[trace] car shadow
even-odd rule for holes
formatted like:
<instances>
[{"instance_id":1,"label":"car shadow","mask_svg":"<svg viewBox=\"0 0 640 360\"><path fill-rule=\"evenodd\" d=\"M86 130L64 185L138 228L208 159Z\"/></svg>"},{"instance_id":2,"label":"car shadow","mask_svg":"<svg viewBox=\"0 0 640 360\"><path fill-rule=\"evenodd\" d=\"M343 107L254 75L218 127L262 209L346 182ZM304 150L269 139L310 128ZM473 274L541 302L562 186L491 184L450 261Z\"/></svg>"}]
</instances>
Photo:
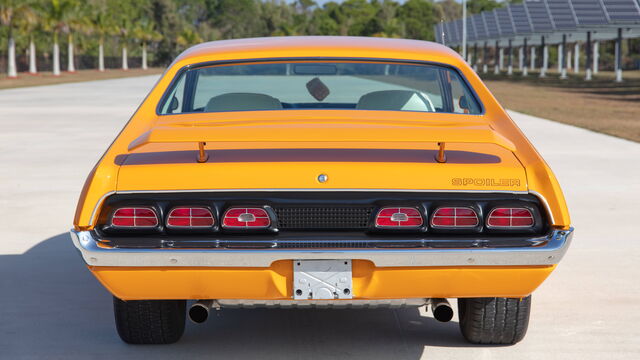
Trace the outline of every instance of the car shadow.
<instances>
[{"instance_id":1,"label":"car shadow","mask_svg":"<svg viewBox=\"0 0 640 360\"><path fill-rule=\"evenodd\" d=\"M427 353L429 347L468 347L459 331L457 322L439 323L430 316L423 316L417 308L383 309L225 309L213 312L205 324L197 325L189 322L184 336L179 343L166 346L133 346L122 343L116 334L112 312L112 298L84 266L67 234L60 234L43 241L22 255L0 255L0 358L18 359L23 358L110 358L123 355L129 358L141 358L151 356L155 359L213 356L224 359L233 358L253 358L270 359L303 358L307 359L322 358L418 359Z\"/></svg>"}]
</instances>

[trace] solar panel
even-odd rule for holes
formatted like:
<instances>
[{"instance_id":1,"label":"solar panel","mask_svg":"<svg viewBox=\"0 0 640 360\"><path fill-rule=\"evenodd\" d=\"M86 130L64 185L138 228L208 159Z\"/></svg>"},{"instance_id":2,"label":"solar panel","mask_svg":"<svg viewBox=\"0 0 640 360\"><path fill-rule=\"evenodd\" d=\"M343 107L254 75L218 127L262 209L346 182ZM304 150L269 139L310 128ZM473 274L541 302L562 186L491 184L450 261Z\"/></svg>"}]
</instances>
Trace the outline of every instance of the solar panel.
<instances>
[{"instance_id":1,"label":"solar panel","mask_svg":"<svg viewBox=\"0 0 640 360\"><path fill-rule=\"evenodd\" d=\"M443 42L442 35L442 25L441 23L437 23L434 27L435 39L436 42L441 43Z\"/></svg>"},{"instance_id":2,"label":"solar panel","mask_svg":"<svg viewBox=\"0 0 640 360\"><path fill-rule=\"evenodd\" d=\"M551 16L557 30L576 30L577 25L573 9L569 1L570 0L546 0Z\"/></svg>"},{"instance_id":3,"label":"solar panel","mask_svg":"<svg viewBox=\"0 0 640 360\"><path fill-rule=\"evenodd\" d=\"M462 23L461 19L457 19L454 23L454 30L456 34L456 42L460 44L462 43Z\"/></svg>"},{"instance_id":4,"label":"solar panel","mask_svg":"<svg viewBox=\"0 0 640 360\"><path fill-rule=\"evenodd\" d=\"M467 38L469 41L473 41L477 40L477 33L474 22L473 21L469 16L467 19Z\"/></svg>"},{"instance_id":5,"label":"solar panel","mask_svg":"<svg viewBox=\"0 0 640 360\"><path fill-rule=\"evenodd\" d=\"M473 22L476 33L476 38L479 40L483 40L488 38L488 35L486 26L482 15L480 14L476 14L471 17L472 22Z\"/></svg>"},{"instance_id":6,"label":"solar panel","mask_svg":"<svg viewBox=\"0 0 640 360\"><path fill-rule=\"evenodd\" d=\"M531 34L532 30L527 12L523 4L518 4L516 5L509 5L509 10L511 14L515 28L516 34L520 35Z\"/></svg>"},{"instance_id":7,"label":"solar panel","mask_svg":"<svg viewBox=\"0 0 640 360\"><path fill-rule=\"evenodd\" d=\"M511 16L507 8L500 8L494 10L501 35L501 36L505 37L509 37L515 35L515 31Z\"/></svg>"},{"instance_id":8,"label":"solar panel","mask_svg":"<svg viewBox=\"0 0 640 360\"><path fill-rule=\"evenodd\" d=\"M545 3L541 0L530 0L523 3L527 8L531 22L533 31L538 33L543 32L550 32L554 30L554 26L550 16L549 12Z\"/></svg>"},{"instance_id":9,"label":"solar panel","mask_svg":"<svg viewBox=\"0 0 640 360\"><path fill-rule=\"evenodd\" d=\"M609 18L610 22L615 24L622 23L633 23L635 24L640 23L640 4L635 0L601 0L605 10Z\"/></svg>"},{"instance_id":10,"label":"solar panel","mask_svg":"<svg viewBox=\"0 0 640 360\"><path fill-rule=\"evenodd\" d=\"M576 17L578 25L586 26L585 25L591 26L606 25L608 24L608 20L602 4L600 1L588 0L571 0Z\"/></svg>"},{"instance_id":11,"label":"solar panel","mask_svg":"<svg viewBox=\"0 0 640 360\"><path fill-rule=\"evenodd\" d=\"M493 11L483 11L482 14L486 26L488 38L497 39L500 37L500 34L495 14Z\"/></svg>"},{"instance_id":12,"label":"solar panel","mask_svg":"<svg viewBox=\"0 0 640 360\"><path fill-rule=\"evenodd\" d=\"M447 42L452 43L458 43L459 41L457 34L455 30L455 26L454 22L450 21L450 22L445 23L445 28L446 38Z\"/></svg>"}]
</instances>

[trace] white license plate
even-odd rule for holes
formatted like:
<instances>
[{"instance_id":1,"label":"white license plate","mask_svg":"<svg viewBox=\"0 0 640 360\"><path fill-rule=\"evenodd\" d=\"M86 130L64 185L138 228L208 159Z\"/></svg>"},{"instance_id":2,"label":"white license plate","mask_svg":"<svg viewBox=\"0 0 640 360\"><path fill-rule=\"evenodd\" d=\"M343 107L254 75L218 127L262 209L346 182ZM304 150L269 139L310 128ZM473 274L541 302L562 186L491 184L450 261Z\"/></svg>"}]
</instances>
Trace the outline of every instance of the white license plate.
<instances>
[{"instance_id":1,"label":"white license plate","mask_svg":"<svg viewBox=\"0 0 640 360\"><path fill-rule=\"evenodd\" d=\"M351 260L293 260L294 280L293 287L294 299L299 300L312 300L321 299L325 300L336 299L353 299L352 282L352 264Z\"/></svg>"}]
</instances>

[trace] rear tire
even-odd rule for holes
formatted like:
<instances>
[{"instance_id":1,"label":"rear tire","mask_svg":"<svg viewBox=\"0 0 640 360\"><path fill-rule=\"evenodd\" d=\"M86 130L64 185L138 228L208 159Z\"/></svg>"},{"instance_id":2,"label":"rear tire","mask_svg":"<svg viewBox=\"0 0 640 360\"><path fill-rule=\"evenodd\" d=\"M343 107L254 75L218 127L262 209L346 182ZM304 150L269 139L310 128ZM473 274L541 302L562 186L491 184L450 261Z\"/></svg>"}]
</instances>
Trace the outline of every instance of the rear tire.
<instances>
[{"instance_id":1,"label":"rear tire","mask_svg":"<svg viewBox=\"0 0 640 360\"><path fill-rule=\"evenodd\" d=\"M458 299L459 324L463 335L467 341L476 344L496 344L509 345L514 344L522 340L526 333L528 327L531 305L531 295L521 299L517 298L476 298Z\"/></svg>"},{"instance_id":2,"label":"rear tire","mask_svg":"<svg viewBox=\"0 0 640 360\"><path fill-rule=\"evenodd\" d=\"M184 333L186 314L186 300L146 300L124 301L114 297L114 312L117 331L123 341L130 344L169 344L178 341Z\"/></svg>"}]
</instances>

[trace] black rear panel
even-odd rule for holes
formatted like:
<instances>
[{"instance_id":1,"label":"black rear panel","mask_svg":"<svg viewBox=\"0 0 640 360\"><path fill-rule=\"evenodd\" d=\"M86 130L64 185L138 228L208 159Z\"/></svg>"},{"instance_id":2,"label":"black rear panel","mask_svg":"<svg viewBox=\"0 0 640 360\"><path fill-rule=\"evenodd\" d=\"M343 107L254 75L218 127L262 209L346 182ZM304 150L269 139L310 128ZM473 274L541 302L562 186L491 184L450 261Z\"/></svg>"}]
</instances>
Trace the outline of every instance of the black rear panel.
<instances>
[{"instance_id":1,"label":"black rear panel","mask_svg":"<svg viewBox=\"0 0 640 360\"><path fill-rule=\"evenodd\" d=\"M470 247L530 245L538 242L526 240L545 236L549 229L549 224L545 209L534 195L526 194L498 193L466 193L406 192L292 191L286 192L266 191L262 192L196 192L115 194L106 199L99 216L96 228L97 235L112 246L123 247L168 247L287 248L324 247L328 248L449 247ZM201 206L211 209L216 220L216 226L203 230L179 230L166 228L163 223L170 209L177 206ZM230 207L264 207L272 219L271 228L257 231L244 231L236 229L225 229L219 226L222 214ZM496 206L515 206L529 208L534 215L536 226L530 229L508 230L489 229L484 226L484 217ZM440 206L466 206L475 209L482 223L475 228L457 230L432 228L429 224L430 215ZM110 218L117 207L142 206L153 207L161 220L157 228L143 230L117 229L110 226ZM376 213L383 207L413 207L418 209L424 218L424 227L405 231L375 228Z\"/></svg>"},{"instance_id":2,"label":"black rear panel","mask_svg":"<svg viewBox=\"0 0 640 360\"><path fill-rule=\"evenodd\" d=\"M369 222L374 210L373 206L285 206L279 205L273 207L275 213L278 221L278 228L281 230L343 230L347 229L354 230L366 230L369 226Z\"/></svg>"}]
</instances>

